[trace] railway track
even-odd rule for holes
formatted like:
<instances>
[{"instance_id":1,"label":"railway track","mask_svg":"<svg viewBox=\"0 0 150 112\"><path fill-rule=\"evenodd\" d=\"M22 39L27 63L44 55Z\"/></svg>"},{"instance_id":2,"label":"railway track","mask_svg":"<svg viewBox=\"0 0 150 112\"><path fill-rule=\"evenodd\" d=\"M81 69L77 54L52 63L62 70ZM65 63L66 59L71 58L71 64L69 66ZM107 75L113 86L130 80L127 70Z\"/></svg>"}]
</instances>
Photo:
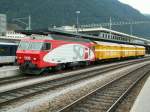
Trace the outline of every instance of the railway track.
<instances>
[{"instance_id":1,"label":"railway track","mask_svg":"<svg viewBox=\"0 0 150 112\"><path fill-rule=\"evenodd\" d=\"M73 104L68 105L57 112L115 112L115 110L118 106L121 101L124 100L129 93L132 89L144 76L149 75L150 72L149 67L150 69L150 64L134 71L122 77L120 77L114 80L99 88L86 95L72 103Z\"/></svg>"},{"instance_id":2,"label":"railway track","mask_svg":"<svg viewBox=\"0 0 150 112\"><path fill-rule=\"evenodd\" d=\"M16 101L20 99L29 97L40 93L48 90L52 90L56 88L61 87L68 84L73 83L77 81L80 81L84 79L93 77L99 75L103 74L101 73L106 73L111 71L113 70L120 69L120 68L135 64L141 62L139 61L134 61L136 62L129 63L125 63L114 66L112 66L106 67L98 71L97 69L93 70L89 72L89 71L78 74L73 75L69 75L69 76L56 79L49 81L43 82L28 86L22 87L17 89L11 90L5 92L1 92L0 95L0 107L5 105L14 101ZM142 62L145 60L140 61Z\"/></svg>"}]
</instances>

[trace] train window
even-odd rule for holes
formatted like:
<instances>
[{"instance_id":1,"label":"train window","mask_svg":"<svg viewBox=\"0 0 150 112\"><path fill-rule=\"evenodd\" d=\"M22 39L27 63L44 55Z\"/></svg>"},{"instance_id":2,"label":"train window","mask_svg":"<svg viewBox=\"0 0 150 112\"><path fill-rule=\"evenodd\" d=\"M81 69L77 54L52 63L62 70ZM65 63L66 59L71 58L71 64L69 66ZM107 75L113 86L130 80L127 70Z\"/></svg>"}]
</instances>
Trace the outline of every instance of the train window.
<instances>
[{"instance_id":1,"label":"train window","mask_svg":"<svg viewBox=\"0 0 150 112\"><path fill-rule=\"evenodd\" d=\"M6 45L1 45L0 48L0 56L9 56L10 54L10 46Z\"/></svg>"},{"instance_id":2,"label":"train window","mask_svg":"<svg viewBox=\"0 0 150 112\"><path fill-rule=\"evenodd\" d=\"M21 41L18 48L20 50L27 50L30 44L30 42L26 41Z\"/></svg>"},{"instance_id":3,"label":"train window","mask_svg":"<svg viewBox=\"0 0 150 112\"><path fill-rule=\"evenodd\" d=\"M50 50L51 48L51 44L49 43L44 43L42 49L43 50Z\"/></svg>"},{"instance_id":4,"label":"train window","mask_svg":"<svg viewBox=\"0 0 150 112\"><path fill-rule=\"evenodd\" d=\"M29 49L32 50L41 50L43 43L41 42L33 42L31 43L30 44Z\"/></svg>"},{"instance_id":5,"label":"train window","mask_svg":"<svg viewBox=\"0 0 150 112\"><path fill-rule=\"evenodd\" d=\"M15 56L16 54L16 52L17 46L15 45L11 46L10 47L10 56Z\"/></svg>"}]
</instances>

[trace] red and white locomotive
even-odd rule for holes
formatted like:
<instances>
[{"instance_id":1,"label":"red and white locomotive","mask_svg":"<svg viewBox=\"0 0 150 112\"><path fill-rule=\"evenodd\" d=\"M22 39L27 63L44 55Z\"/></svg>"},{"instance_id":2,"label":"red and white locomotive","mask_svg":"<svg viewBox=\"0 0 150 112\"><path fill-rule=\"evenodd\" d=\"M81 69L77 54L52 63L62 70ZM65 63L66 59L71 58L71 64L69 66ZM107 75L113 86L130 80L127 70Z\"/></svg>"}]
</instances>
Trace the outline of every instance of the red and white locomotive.
<instances>
[{"instance_id":1,"label":"red and white locomotive","mask_svg":"<svg viewBox=\"0 0 150 112\"><path fill-rule=\"evenodd\" d=\"M141 57L145 56L145 52L146 50L144 46L134 45L129 45L129 43L125 44L114 43L108 42L104 42L96 38L86 35L82 35L63 32L55 31L48 31L50 30L42 32L41 31L35 32L37 31L21 32L28 35L35 34L43 34L41 35L33 35L29 37L31 38L22 39L20 43L16 53L17 57L17 61L22 72L30 74L39 74L46 70L52 69L57 70L70 67L74 68L74 67L82 65L87 65L91 63L92 62L100 62L103 60L121 59ZM79 37L76 36L83 36L83 38ZM43 35L47 34L46 35L48 36L41 36ZM89 39L84 39L87 38Z\"/></svg>"},{"instance_id":2,"label":"red and white locomotive","mask_svg":"<svg viewBox=\"0 0 150 112\"><path fill-rule=\"evenodd\" d=\"M83 64L87 64L95 60L95 54L93 50L93 47L94 43L88 40L79 38L70 37L59 35L53 34L49 34L49 36L45 38L37 38L37 36L30 38L22 39L19 45L18 49L16 53L17 57L17 61L20 66L20 70L25 73L34 74L38 74L47 69L59 69L67 67L72 67Z\"/></svg>"}]
</instances>

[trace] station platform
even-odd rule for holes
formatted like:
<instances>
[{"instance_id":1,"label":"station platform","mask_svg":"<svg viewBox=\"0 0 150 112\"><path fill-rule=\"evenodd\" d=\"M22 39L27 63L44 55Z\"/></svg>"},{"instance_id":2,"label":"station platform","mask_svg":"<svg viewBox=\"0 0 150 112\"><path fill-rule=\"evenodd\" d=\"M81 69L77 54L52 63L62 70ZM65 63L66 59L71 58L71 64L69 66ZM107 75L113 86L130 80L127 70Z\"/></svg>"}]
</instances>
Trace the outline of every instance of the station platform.
<instances>
[{"instance_id":1,"label":"station platform","mask_svg":"<svg viewBox=\"0 0 150 112\"><path fill-rule=\"evenodd\" d=\"M0 66L0 71L6 71L18 68L18 66L2 66L1 68Z\"/></svg>"},{"instance_id":2,"label":"station platform","mask_svg":"<svg viewBox=\"0 0 150 112\"><path fill-rule=\"evenodd\" d=\"M19 75L19 67L17 66L4 66L0 67L0 78L5 78L14 76Z\"/></svg>"},{"instance_id":3,"label":"station platform","mask_svg":"<svg viewBox=\"0 0 150 112\"><path fill-rule=\"evenodd\" d=\"M134 103L134 104L130 112L150 112L150 77L149 77L146 82L139 94L135 102Z\"/></svg>"}]
</instances>

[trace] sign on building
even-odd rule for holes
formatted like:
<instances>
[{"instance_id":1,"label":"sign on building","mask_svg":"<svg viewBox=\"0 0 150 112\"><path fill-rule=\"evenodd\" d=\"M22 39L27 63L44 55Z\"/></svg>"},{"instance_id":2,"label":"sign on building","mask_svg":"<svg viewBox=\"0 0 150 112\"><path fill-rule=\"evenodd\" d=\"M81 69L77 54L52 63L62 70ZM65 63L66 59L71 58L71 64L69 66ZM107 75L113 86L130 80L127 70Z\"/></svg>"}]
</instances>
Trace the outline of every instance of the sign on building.
<instances>
[{"instance_id":1,"label":"sign on building","mask_svg":"<svg viewBox=\"0 0 150 112\"><path fill-rule=\"evenodd\" d=\"M6 34L7 26L7 18L5 14L0 14L0 35L5 35Z\"/></svg>"}]
</instances>

